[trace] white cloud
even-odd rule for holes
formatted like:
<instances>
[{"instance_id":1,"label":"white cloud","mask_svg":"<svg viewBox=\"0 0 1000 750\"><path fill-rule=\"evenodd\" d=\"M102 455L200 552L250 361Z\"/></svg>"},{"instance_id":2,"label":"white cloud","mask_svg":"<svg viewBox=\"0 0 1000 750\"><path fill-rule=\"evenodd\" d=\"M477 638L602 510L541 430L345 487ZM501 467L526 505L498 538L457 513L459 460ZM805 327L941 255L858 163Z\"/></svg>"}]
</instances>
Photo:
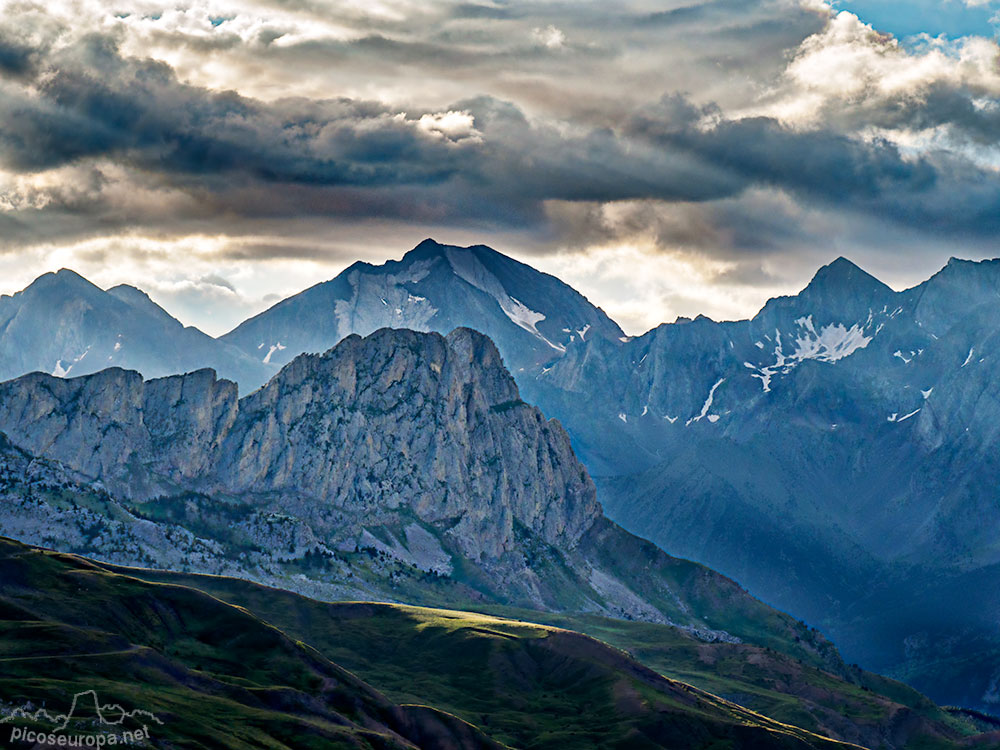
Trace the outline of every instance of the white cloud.
<instances>
[{"instance_id":1,"label":"white cloud","mask_svg":"<svg viewBox=\"0 0 1000 750\"><path fill-rule=\"evenodd\" d=\"M778 117L787 123L804 127L818 126L831 108L876 106L896 97L921 98L934 85L943 84L976 92L983 96L1000 96L1000 71L997 66L1000 49L995 41L979 37L966 37L956 40L922 36L914 50L905 49L893 36L880 33L850 12L842 11L831 18L824 30L805 39L794 53L778 85L763 96L761 103L743 114L766 114Z\"/></svg>"},{"instance_id":2,"label":"white cloud","mask_svg":"<svg viewBox=\"0 0 1000 750\"><path fill-rule=\"evenodd\" d=\"M536 27L532 31L532 36L537 42L550 49L557 49L564 46L566 39L565 33L554 25L549 25L543 28Z\"/></svg>"},{"instance_id":3,"label":"white cloud","mask_svg":"<svg viewBox=\"0 0 1000 750\"><path fill-rule=\"evenodd\" d=\"M482 135L475 127L475 121L473 115L466 111L451 111L427 114L422 115L417 124L420 129L430 134L455 142L467 140L478 142L482 140Z\"/></svg>"}]
</instances>

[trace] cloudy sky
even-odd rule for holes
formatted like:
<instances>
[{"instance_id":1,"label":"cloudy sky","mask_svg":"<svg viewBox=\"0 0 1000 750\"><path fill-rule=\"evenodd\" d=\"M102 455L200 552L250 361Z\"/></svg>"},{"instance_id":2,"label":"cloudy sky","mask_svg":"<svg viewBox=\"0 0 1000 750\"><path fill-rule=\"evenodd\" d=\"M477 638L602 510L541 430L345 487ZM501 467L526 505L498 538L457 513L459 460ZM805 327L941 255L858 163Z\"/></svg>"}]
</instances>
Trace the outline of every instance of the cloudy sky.
<instances>
[{"instance_id":1,"label":"cloudy sky","mask_svg":"<svg viewBox=\"0 0 1000 750\"><path fill-rule=\"evenodd\" d=\"M608 2L385 0L49 0L43 3L0 0L0 293L14 292L45 271L70 266L103 287L126 281L142 287L179 318L217 335L277 299L331 277L355 260L396 259L426 236L454 244L484 243L562 277L636 334L676 315L750 316L772 295L799 290L819 265L845 254L899 289L927 277L951 256L976 258L1000 256L1000 71L995 33L1000 17L999 0L683 0Z\"/></svg>"}]
</instances>

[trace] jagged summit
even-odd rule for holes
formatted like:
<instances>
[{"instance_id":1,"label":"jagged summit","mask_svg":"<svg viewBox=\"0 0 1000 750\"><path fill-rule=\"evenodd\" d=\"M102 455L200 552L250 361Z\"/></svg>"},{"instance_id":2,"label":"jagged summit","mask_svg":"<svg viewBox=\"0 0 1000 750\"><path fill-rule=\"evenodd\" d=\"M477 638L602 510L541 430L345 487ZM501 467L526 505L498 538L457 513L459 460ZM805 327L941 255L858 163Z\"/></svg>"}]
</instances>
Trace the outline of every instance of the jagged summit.
<instances>
[{"instance_id":1,"label":"jagged summit","mask_svg":"<svg viewBox=\"0 0 1000 750\"><path fill-rule=\"evenodd\" d=\"M53 274L56 278L73 282L85 282L89 284L91 283L81 275L72 269L66 268L65 267L60 269Z\"/></svg>"},{"instance_id":2,"label":"jagged summit","mask_svg":"<svg viewBox=\"0 0 1000 750\"><path fill-rule=\"evenodd\" d=\"M841 256L818 270L805 288L796 295L781 296L770 299L751 321L768 329L772 329L777 325L787 329L789 324L801 317L813 316L813 325L840 323L848 328L867 319L868 313L888 306L897 294L893 289L846 258Z\"/></svg>"},{"instance_id":3,"label":"jagged summit","mask_svg":"<svg viewBox=\"0 0 1000 750\"><path fill-rule=\"evenodd\" d=\"M831 293L837 293L841 294L848 290L856 294L874 294L893 293L892 289L848 259L841 256L818 270L802 294Z\"/></svg>"},{"instance_id":4,"label":"jagged summit","mask_svg":"<svg viewBox=\"0 0 1000 750\"><path fill-rule=\"evenodd\" d=\"M439 242L432 238L426 238L419 243L404 255L404 259L417 260L423 258L438 256L442 254L448 246Z\"/></svg>"}]
</instances>

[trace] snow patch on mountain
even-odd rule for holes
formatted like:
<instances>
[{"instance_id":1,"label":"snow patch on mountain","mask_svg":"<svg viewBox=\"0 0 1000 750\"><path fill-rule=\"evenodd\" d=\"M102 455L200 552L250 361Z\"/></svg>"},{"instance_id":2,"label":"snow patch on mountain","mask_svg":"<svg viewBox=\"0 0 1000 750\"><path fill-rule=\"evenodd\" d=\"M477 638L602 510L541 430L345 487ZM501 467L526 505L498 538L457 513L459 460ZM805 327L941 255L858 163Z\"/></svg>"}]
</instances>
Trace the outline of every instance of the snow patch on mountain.
<instances>
[{"instance_id":1,"label":"snow patch on mountain","mask_svg":"<svg viewBox=\"0 0 1000 750\"><path fill-rule=\"evenodd\" d=\"M764 336L775 344L773 351L775 362L770 365L757 365L745 360L744 366L754 371L750 376L761 380L763 393L770 392L772 379L776 374L785 375L803 361L810 360L833 363L845 358L866 347L881 328L881 323L871 335L864 334L873 324L873 317L870 312L865 324L854 323L850 328L840 322L823 326L817 331L811 314L799 318L794 321L799 330L794 335L794 352L786 355L780 330L775 329L775 337ZM763 349L760 341L754 344Z\"/></svg>"},{"instance_id":2,"label":"snow patch on mountain","mask_svg":"<svg viewBox=\"0 0 1000 750\"><path fill-rule=\"evenodd\" d=\"M82 361L88 355L91 350L92 346L87 346L84 352L72 360L68 367L64 367L65 360L61 359L57 361L54 369L51 374L56 377L67 377L70 373L75 365Z\"/></svg>"},{"instance_id":3,"label":"snow patch on mountain","mask_svg":"<svg viewBox=\"0 0 1000 750\"><path fill-rule=\"evenodd\" d=\"M720 378L711 388L699 414L686 422L686 426L708 417L709 422L714 423L719 419L719 415L709 414L711 408L714 400L715 393L718 388L727 378Z\"/></svg>"},{"instance_id":4,"label":"snow patch on mountain","mask_svg":"<svg viewBox=\"0 0 1000 750\"><path fill-rule=\"evenodd\" d=\"M505 314L516 324L534 334L541 337L541 335L537 330L536 325L547 317L543 314L532 310L515 298L507 296L506 300L502 299L498 299ZM505 300L508 304L504 304Z\"/></svg>"},{"instance_id":5,"label":"snow patch on mountain","mask_svg":"<svg viewBox=\"0 0 1000 750\"><path fill-rule=\"evenodd\" d=\"M430 319L439 311L423 297L412 294L404 284L417 283L429 274L433 261L422 260L413 263L398 273L366 273L356 269L348 277L352 292L348 299L336 300L333 311L337 321L339 339L358 331L365 335L383 327L399 327L399 316L406 310L406 327L423 331L430 330ZM365 300L377 300L382 304L366 305Z\"/></svg>"},{"instance_id":6,"label":"snow patch on mountain","mask_svg":"<svg viewBox=\"0 0 1000 750\"><path fill-rule=\"evenodd\" d=\"M286 347L279 342L269 347L269 350L267 354L263 359L263 363L268 364L270 363L272 355L277 351L283 351Z\"/></svg>"},{"instance_id":7,"label":"snow patch on mountain","mask_svg":"<svg viewBox=\"0 0 1000 750\"><path fill-rule=\"evenodd\" d=\"M812 359L828 362L835 362L848 356L860 349L866 348L873 337L865 336L863 327L855 324L848 329L843 324L837 323L823 326L817 334L811 315L795 320L795 323L804 330L804 334L796 337L796 350L792 356L799 360Z\"/></svg>"},{"instance_id":8,"label":"snow patch on mountain","mask_svg":"<svg viewBox=\"0 0 1000 750\"><path fill-rule=\"evenodd\" d=\"M537 324L546 318L544 314L530 309L520 301L509 295L499 279L491 272L471 253L455 248L446 248L445 257L455 273L466 282L494 298L508 318L518 326L531 333L557 351L565 353L565 346L551 341L538 331Z\"/></svg>"}]
</instances>

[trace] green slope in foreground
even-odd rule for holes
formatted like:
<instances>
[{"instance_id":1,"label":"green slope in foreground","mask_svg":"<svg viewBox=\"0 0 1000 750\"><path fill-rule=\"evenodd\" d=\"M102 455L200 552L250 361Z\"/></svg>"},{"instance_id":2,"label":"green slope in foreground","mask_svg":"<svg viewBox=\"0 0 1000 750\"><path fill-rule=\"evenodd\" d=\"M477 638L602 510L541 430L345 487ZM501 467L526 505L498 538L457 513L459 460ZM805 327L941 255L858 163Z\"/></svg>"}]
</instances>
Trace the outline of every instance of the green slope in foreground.
<instances>
[{"instance_id":1,"label":"green slope in foreground","mask_svg":"<svg viewBox=\"0 0 1000 750\"><path fill-rule=\"evenodd\" d=\"M423 748L437 750L510 746L525 748L699 748L704 750L838 748L851 747L774 721L657 674L616 649L578 633L483 615L371 604L327 605L257 586L230 581L255 595L258 608L282 612L315 634L317 647L291 637L259 616L188 586L150 582L112 571L80 557L54 553L0 539L0 695L5 715L26 701L64 711L77 693L96 690L102 702L151 711L162 722L150 727L153 746L177 748ZM389 698L337 664L335 655L350 656L397 698ZM83 721L81 732L101 729Z\"/></svg>"},{"instance_id":2,"label":"green slope in foreground","mask_svg":"<svg viewBox=\"0 0 1000 750\"><path fill-rule=\"evenodd\" d=\"M734 701L781 723L870 748L945 749L969 746L1000 747L1000 735L983 735L968 719L955 718L906 685L855 668L850 682L794 657L763 646L703 642L674 627L582 615L565 615L487 606L490 615L371 603L323 603L288 592L230 578L115 568L152 580L181 582L243 607L306 642L400 702L427 701L483 728L496 738L520 747L604 747L597 738L619 736L625 725L613 730L602 724L611 716L594 714L592 690L599 678L585 670L572 680L556 664L548 666L554 648L564 658L596 648L616 674L636 668L634 659L653 671ZM618 648L606 649L569 630L585 633ZM572 659L573 668L582 669L581 660ZM593 733L592 720L603 733Z\"/></svg>"}]
</instances>

